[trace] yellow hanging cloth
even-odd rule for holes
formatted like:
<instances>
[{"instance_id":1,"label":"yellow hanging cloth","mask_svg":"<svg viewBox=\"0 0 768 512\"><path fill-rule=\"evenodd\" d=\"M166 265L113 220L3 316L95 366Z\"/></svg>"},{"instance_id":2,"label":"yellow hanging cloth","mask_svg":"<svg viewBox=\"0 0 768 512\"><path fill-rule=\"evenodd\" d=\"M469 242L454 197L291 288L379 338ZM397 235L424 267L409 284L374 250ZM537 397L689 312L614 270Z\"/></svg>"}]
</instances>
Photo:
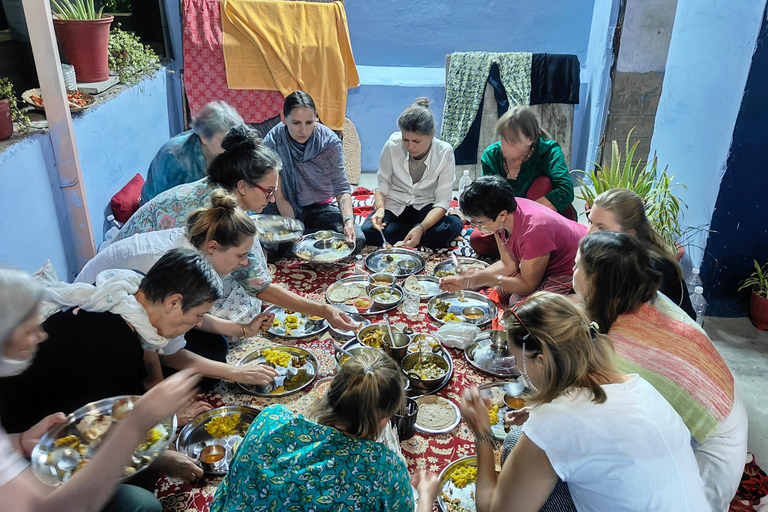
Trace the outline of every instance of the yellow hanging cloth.
<instances>
[{"instance_id":1,"label":"yellow hanging cloth","mask_svg":"<svg viewBox=\"0 0 768 512\"><path fill-rule=\"evenodd\" d=\"M255 0L220 0L223 37L223 50L229 89L278 90L285 96L297 90L304 90L314 99L319 117L325 125L334 130L343 130L348 89L359 86L359 80L351 48L345 12L342 2L325 3Z\"/></svg>"}]
</instances>

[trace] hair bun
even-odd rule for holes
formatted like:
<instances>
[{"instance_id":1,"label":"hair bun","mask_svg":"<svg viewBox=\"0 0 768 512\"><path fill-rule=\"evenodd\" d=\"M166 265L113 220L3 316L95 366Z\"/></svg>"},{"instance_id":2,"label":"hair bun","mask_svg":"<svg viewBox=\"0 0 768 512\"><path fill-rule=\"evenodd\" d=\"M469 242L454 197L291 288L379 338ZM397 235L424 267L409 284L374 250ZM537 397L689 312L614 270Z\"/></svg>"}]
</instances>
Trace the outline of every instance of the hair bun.
<instances>
[{"instance_id":1,"label":"hair bun","mask_svg":"<svg viewBox=\"0 0 768 512\"><path fill-rule=\"evenodd\" d=\"M227 210L227 212L233 212L239 205L235 196L223 189L220 188L213 191L211 198L212 208L221 208Z\"/></svg>"},{"instance_id":2,"label":"hair bun","mask_svg":"<svg viewBox=\"0 0 768 512\"><path fill-rule=\"evenodd\" d=\"M229 130L221 142L221 147L226 151L252 150L261 145L262 141L256 130L250 128L244 124L242 124L229 129Z\"/></svg>"},{"instance_id":3,"label":"hair bun","mask_svg":"<svg viewBox=\"0 0 768 512\"><path fill-rule=\"evenodd\" d=\"M414 105L416 105L429 109L430 104L428 99L425 97L420 97L414 100Z\"/></svg>"}]
</instances>

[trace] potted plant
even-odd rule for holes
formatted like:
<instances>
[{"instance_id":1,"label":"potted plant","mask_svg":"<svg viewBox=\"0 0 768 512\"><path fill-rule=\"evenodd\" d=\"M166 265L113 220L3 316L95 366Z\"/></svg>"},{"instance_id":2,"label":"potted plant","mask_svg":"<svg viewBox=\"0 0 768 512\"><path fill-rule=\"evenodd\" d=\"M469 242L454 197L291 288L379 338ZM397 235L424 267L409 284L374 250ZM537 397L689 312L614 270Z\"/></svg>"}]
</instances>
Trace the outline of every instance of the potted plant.
<instances>
[{"instance_id":1,"label":"potted plant","mask_svg":"<svg viewBox=\"0 0 768 512\"><path fill-rule=\"evenodd\" d=\"M14 89L12 83L6 78L0 78L0 141L6 140L12 136L14 129L14 122L18 123L22 131L26 132L30 125L29 118L19 109Z\"/></svg>"},{"instance_id":2,"label":"potted plant","mask_svg":"<svg viewBox=\"0 0 768 512\"><path fill-rule=\"evenodd\" d=\"M755 271L751 276L744 280L739 288L739 291L746 288L751 289L750 308L750 317L752 322L758 329L763 330L768 329L768 262L761 268L757 260L753 260Z\"/></svg>"},{"instance_id":3,"label":"potted plant","mask_svg":"<svg viewBox=\"0 0 768 512\"><path fill-rule=\"evenodd\" d=\"M607 190L615 188L627 188L638 194L646 203L646 214L652 226L674 253L678 253L678 260L683 256L684 248L678 242L683 232L679 223L682 207L687 205L675 195L674 191L681 188L686 189L685 185L673 182L674 175L669 175L666 168L658 172L658 160L655 154L650 162L643 165L641 161L633 164L634 154L640 142L635 142L630 148L630 140L633 128L627 136L625 147L625 158L623 163L617 142L613 140L610 166L603 167L593 161L594 168L588 172L581 171L588 177L591 183L586 183L581 177L576 178L581 186L578 198L585 201L587 209L591 208L597 195Z\"/></svg>"},{"instance_id":4,"label":"potted plant","mask_svg":"<svg viewBox=\"0 0 768 512\"><path fill-rule=\"evenodd\" d=\"M131 0L103 0L103 9L105 13L113 16L114 20L111 27L113 29L121 25L124 30L133 31L133 19Z\"/></svg>"},{"instance_id":5,"label":"potted plant","mask_svg":"<svg viewBox=\"0 0 768 512\"><path fill-rule=\"evenodd\" d=\"M57 37L66 61L75 67L75 73L79 82L100 82L108 80L109 76L108 57L108 48L109 30L113 17L108 15L102 16L103 7L97 11L94 8L94 0L52 0L55 11L54 27Z\"/></svg>"},{"instance_id":6,"label":"potted plant","mask_svg":"<svg viewBox=\"0 0 768 512\"><path fill-rule=\"evenodd\" d=\"M109 67L119 78L122 83L132 84L137 83L145 76L153 74L159 70L160 66L159 58L149 46L141 43L139 37L124 31L119 27L111 31L109 37Z\"/></svg>"}]
</instances>

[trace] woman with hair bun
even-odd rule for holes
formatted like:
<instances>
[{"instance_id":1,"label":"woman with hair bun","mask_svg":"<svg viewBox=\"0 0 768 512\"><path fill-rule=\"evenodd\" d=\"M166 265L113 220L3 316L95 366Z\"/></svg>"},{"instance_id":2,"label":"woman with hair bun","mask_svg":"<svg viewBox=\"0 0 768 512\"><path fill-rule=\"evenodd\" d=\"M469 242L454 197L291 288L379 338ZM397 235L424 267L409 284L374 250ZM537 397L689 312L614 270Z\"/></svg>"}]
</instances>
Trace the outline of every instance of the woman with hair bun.
<instances>
[{"instance_id":1,"label":"woman with hair bun","mask_svg":"<svg viewBox=\"0 0 768 512\"><path fill-rule=\"evenodd\" d=\"M694 512L709 511L687 427L675 410L653 386L637 374L623 374L615 366L613 345L608 337L598 333L582 310L567 297L547 292L540 292L531 296L507 317L507 336L510 353L517 359L524 380L532 395L527 401L530 406L508 414L505 420L522 428L509 433L504 448L510 451L498 476L495 472L494 445L487 407L477 389L468 390L460 404L463 418L475 435L478 460L476 502L478 511L592 511L663 512L672 510Z\"/></svg>"},{"instance_id":2,"label":"woman with hair bun","mask_svg":"<svg viewBox=\"0 0 768 512\"><path fill-rule=\"evenodd\" d=\"M459 217L447 214L451 200L451 194L455 177L455 163L452 146L435 137L435 123L427 98L418 98L398 118L399 131L392 134L382 150L377 177L378 185L374 199L374 210L364 224L363 229L368 245L383 245L381 231L388 242L407 247L415 247L420 244L430 248L447 247L461 232L462 222Z\"/></svg>"},{"instance_id":3,"label":"woman with hair bun","mask_svg":"<svg viewBox=\"0 0 768 512\"><path fill-rule=\"evenodd\" d=\"M214 190L221 188L233 195L243 210L261 213L270 202L274 202L278 187L281 164L279 156L259 139L256 131L242 125L230 129L222 143L224 151L213 160L208 170L208 177L192 183L181 185L161 193L139 209L123 227L115 240L119 240L140 233L171 229L182 223L197 209L210 207ZM310 301L280 287L272 285L263 250L257 236L253 238L253 246L248 253L248 264L234 271L230 277L224 279L225 295L229 296L228 300L217 303L218 317L242 324L248 324L259 314L262 300L293 310L324 317L335 327L344 330L351 330L356 326L346 315L336 308Z\"/></svg>"},{"instance_id":4,"label":"woman with hair bun","mask_svg":"<svg viewBox=\"0 0 768 512\"><path fill-rule=\"evenodd\" d=\"M368 352L346 360L331 383L325 396L311 411L311 420L292 413L283 405L273 405L263 410L252 424L213 499L210 512L233 512L239 510L265 510L276 505L285 510L297 509L321 511L354 510L412 512L414 507L407 469L403 460L385 445L376 441L386 424L401 407L404 400L404 377L397 364L383 352ZM419 512L431 511L438 488L436 475L420 472L412 482L419 492ZM272 483L279 477L280 485Z\"/></svg>"},{"instance_id":5,"label":"woman with hair bun","mask_svg":"<svg viewBox=\"0 0 768 512\"><path fill-rule=\"evenodd\" d=\"M306 234L322 230L331 230L344 234L349 242L356 244L355 252L361 251L365 244L365 238L359 226L355 225L350 186L345 171L341 139L330 129L318 122L315 102L305 91L296 91L286 96L280 122L265 135L264 144L279 153L283 168L280 173L282 186L278 192L276 205L270 207L266 213L279 213L284 216L296 218L304 223ZM275 259L280 257L286 244L281 244L274 254ZM335 197L337 204L332 204Z\"/></svg>"}]
</instances>

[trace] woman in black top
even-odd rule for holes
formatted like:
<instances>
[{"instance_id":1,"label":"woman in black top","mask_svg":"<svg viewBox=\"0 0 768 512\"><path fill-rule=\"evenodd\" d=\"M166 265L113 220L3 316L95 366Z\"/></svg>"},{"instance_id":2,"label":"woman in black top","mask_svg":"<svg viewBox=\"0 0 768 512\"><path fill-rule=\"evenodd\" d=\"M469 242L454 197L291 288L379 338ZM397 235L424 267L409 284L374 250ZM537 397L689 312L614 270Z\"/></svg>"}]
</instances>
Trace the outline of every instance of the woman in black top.
<instances>
[{"instance_id":1,"label":"woman in black top","mask_svg":"<svg viewBox=\"0 0 768 512\"><path fill-rule=\"evenodd\" d=\"M652 227L646 215L643 199L634 192L623 188L614 188L597 195L588 215L590 225L589 234L598 231L610 231L627 233L641 240L652 257L652 265L663 277L659 290L688 314L692 319L696 317L683 277L682 268L673 254Z\"/></svg>"}]
</instances>

